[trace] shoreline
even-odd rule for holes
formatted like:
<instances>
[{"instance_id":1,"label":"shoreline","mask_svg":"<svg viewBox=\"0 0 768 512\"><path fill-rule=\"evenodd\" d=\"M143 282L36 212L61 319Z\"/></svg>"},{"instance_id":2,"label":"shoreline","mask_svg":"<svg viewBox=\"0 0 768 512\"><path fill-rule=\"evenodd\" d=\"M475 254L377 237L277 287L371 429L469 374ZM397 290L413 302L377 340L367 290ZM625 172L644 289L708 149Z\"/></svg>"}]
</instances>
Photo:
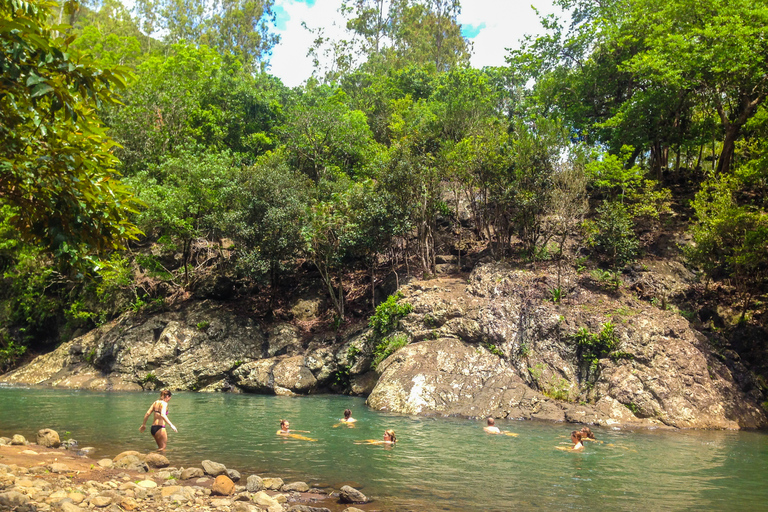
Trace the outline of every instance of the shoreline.
<instances>
[{"instance_id":1,"label":"shoreline","mask_svg":"<svg viewBox=\"0 0 768 512\"><path fill-rule=\"evenodd\" d=\"M95 459L79 454L77 449L53 448L26 441L26 444L9 444L10 439L0 437L0 510L12 510L22 512L80 512L95 508L111 512L132 511L202 510L228 512L256 512L263 510L270 512L371 512L383 510L372 503L341 503L345 490L311 488L302 482L284 481L280 478L243 475L221 465L225 472L215 478L207 470L211 466L189 468L155 467L145 462L153 455L154 465L159 460L157 451L144 454L134 451L125 451L111 458ZM148 471L138 471L127 466L126 462L140 460ZM166 458L160 465L169 464Z\"/></svg>"}]
</instances>

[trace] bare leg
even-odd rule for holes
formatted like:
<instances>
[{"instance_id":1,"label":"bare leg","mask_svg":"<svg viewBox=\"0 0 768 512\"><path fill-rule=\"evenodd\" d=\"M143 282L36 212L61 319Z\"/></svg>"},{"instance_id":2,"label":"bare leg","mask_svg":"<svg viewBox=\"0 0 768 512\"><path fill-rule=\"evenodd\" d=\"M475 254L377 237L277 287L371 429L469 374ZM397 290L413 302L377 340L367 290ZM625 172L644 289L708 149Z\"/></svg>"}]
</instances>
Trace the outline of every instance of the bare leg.
<instances>
[{"instance_id":1,"label":"bare leg","mask_svg":"<svg viewBox=\"0 0 768 512\"><path fill-rule=\"evenodd\" d=\"M167 433L165 428L160 428L157 432L154 437L158 446L158 451L164 451L166 447L167 443Z\"/></svg>"}]
</instances>

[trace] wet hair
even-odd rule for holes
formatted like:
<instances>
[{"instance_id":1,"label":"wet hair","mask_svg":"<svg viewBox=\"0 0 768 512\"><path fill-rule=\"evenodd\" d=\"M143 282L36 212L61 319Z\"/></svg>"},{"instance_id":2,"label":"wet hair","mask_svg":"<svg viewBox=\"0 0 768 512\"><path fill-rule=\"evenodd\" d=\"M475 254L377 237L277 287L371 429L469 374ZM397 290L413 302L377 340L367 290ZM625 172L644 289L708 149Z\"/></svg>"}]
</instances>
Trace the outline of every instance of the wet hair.
<instances>
[{"instance_id":1,"label":"wet hair","mask_svg":"<svg viewBox=\"0 0 768 512\"><path fill-rule=\"evenodd\" d=\"M495 426L495 422L494 418L490 417L488 417L487 420L487 425L490 426Z\"/></svg>"},{"instance_id":2,"label":"wet hair","mask_svg":"<svg viewBox=\"0 0 768 512\"><path fill-rule=\"evenodd\" d=\"M582 438L586 437L587 436L583 435L581 431L579 431L573 430L571 434L571 439L574 443L578 443L581 442Z\"/></svg>"},{"instance_id":3,"label":"wet hair","mask_svg":"<svg viewBox=\"0 0 768 512\"><path fill-rule=\"evenodd\" d=\"M595 437L590 428L585 426L581 430L582 438L595 439Z\"/></svg>"},{"instance_id":4,"label":"wet hair","mask_svg":"<svg viewBox=\"0 0 768 512\"><path fill-rule=\"evenodd\" d=\"M280 420L280 424L281 430L285 424L289 423L288 420L284 419L282 419Z\"/></svg>"},{"instance_id":5,"label":"wet hair","mask_svg":"<svg viewBox=\"0 0 768 512\"><path fill-rule=\"evenodd\" d=\"M351 410L349 409L345 409L343 414L345 419L347 419L351 417Z\"/></svg>"},{"instance_id":6,"label":"wet hair","mask_svg":"<svg viewBox=\"0 0 768 512\"><path fill-rule=\"evenodd\" d=\"M172 396L171 390L165 389L161 391L160 394L161 399Z\"/></svg>"},{"instance_id":7,"label":"wet hair","mask_svg":"<svg viewBox=\"0 0 768 512\"><path fill-rule=\"evenodd\" d=\"M390 429L389 429L385 431L385 434L389 436L392 443L394 443L396 442L396 438L394 430Z\"/></svg>"}]
</instances>

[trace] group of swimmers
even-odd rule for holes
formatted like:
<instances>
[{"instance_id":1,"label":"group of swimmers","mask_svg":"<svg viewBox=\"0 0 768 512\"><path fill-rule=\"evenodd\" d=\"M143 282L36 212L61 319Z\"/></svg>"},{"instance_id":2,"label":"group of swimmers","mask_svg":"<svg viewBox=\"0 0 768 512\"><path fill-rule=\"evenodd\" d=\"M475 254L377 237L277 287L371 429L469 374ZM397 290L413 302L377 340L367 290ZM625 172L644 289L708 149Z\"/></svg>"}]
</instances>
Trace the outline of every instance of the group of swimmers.
<instances>
[{"instance_id":1,"label":"group of swimmers","mask_svg":"<svg viewBox=\"0 0 768 512\"><path fill-rule=\"evenodd\" d=\"M143 434L149 417L154 414L153 422L151 426L150 431L158 446L158 451L164 451L167 444L167 438L166 425L170 426L177 433L177 428L173 425L168 417L168 404L173 394L168 390L161 390L160 399L154 401L144 416L143 422L139 429ZM595 437L589 427L583 427L580 431L572 430L571 441L575 444L569 449L574 450L580 450L584 448L583 441L596 441ZM291 430L289 420L280 419L280 429L275 434L313 441L317 440L299 435L298 433L311 433L310 431L296 430ZM369 439L355 442L355 444L375 444L394 445L397 440L394 430L388 429L384 431L382 440ZM515 437L519 434L500 430L495 424L495 420L489 417L484 432L491 434L501 434ZM352 417L350 409L346 409L340 422L352 427L357 420Z\"/></svg>"},{"instance_id":2,"label":"group of swimmers","mask_svg":"<svg viewBox=\"0 0 768 512\"><path fill-rule=\"evenodd\" d=\"M150 432L157 444L159 451L165 451L167 444L167 439L166 425L178 432L177 428L173 424L168 417L169 406L169 402L172 396L171 391L166 389L161 391L159 399L153 402L145 414L139 432L144 433L149 416L154 414L152 424L150 428ZM280 430L277 431L277 435L286 436L305 440L316 441L316 440L296 434L299 433L310 433L310 431L298 430L290 429L290 424L288 420L280 419ZM394 430L388 429L384 432L383 440L376 440L372 439L355 442L357 444L379 444L394 445L396 442L396 436ZM357 420L351 416L351 409L345 409L343 416L339 421L352 427Z\"/></svg>"},{"instance_id":3,"label":"group of swimmers","mask_svg":"<svg viewBox=\"0 0 768 512\"><path fill-rule=\"evenodd\" d=\"M288 436L295 438L306 440L314 441L316 440L295 434L298 432L303 433L311 433L310 431L298 430L294 430L290 429L290 424L288 420L282 419L280 421L280 429L276 433L277 435ZM396 436L394 430L388 429L384 431L382 440L371 439L359 441L355 441L355 444L377 444L394 445L396 442ZM351 416L351 410L346 408L343 414L344 417L339 420L341 424L346 424L349 426L354 426L354 424L357 420Z\"/></svg>"}]
</instances>

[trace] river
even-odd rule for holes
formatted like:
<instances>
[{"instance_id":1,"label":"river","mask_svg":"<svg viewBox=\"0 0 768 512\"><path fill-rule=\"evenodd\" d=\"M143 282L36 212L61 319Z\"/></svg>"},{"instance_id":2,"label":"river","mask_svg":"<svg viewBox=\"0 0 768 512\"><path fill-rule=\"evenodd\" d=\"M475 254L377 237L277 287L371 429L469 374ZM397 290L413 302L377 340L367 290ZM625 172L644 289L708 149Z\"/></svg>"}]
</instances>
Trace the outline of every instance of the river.
<instances>
[{"instance_id":1,"label":"river","mask_svg":"<svg viewBox=\"0 0 768 512\"><path fill-rule=\"evenodd\" d=\"M717 510L742 511L765 510L768 505L768 434L761 432L636 430L593 429L600 442L588 443L583 453L562 451L573 425L523 421L497 421L498 427L516 433L518 437L485 435L482 420L416 417L369 410L360 398L326 395L298 398L252 395L177 393L171 398L169 415L180 433L169 432L168 458L175 467L199 466L203 459L215 460L246 475L279 476L288 481L300 480L320 486L354 485L373 498L382 510L462 511L467 510ZM93 458L112 457L124 450L152 451L156 446L150 435L137 432L143 415L157 395L146 393L98 392L1 387L0 392L0 436L19 433L34 441L36 430L47 427L96 449ZM280 418L290 419L292 428L312 431L304 435L317 441L276 437ZM380 439L385 428L395 429L399 443L394 447L354 444L354 440ZM344 409L349 407L358 421L353 428L337 425Z\"/></svg>"}]
</instances>

